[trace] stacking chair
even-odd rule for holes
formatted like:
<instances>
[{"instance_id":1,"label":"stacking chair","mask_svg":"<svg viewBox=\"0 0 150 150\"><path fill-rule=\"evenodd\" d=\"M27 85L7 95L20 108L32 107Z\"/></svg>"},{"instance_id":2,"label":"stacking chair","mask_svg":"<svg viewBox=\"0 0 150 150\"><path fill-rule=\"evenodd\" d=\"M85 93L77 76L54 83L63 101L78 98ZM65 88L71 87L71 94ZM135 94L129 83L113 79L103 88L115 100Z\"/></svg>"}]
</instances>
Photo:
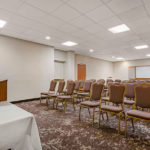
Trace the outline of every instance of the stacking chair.
<instances>
[{"instance_id":1,"label":"stacking chair","mask_svg":"<svg viewBox=\"0 0 150 150\"><path fill-rule=\"evenodd\" d=\"M85 81L84 85L83 90L82 92L78 92L77 94L78 98L83 100L83 98L89 98L90 94L90 91L92 82L90 80L86 80L88 81Z\"/></svg>"},{"instance_id":2,"label":"stacking chair","mask_svg":"<svg viewBox=\"0 0 150 150\"><path fill-rule=\"evenodd\" d=\"M74 80L67 80L66 89L65 87L64 94L65 94L68 88L69 83L73 81Z\"/></svg>"},{"instance_id":3,"label":"stacking chair","mask_svg":"<svg viewBox=\"0 0 150 150\"><path fill-rule=\"evenodd\" d=\"M84 85L85 80L84 82L84 80L80 80L80 85L79 90L81 90L82 92Z\"/></svg>"},{"instance_id":4,"label":"stacking chair","mask_svg":"<svg viewBox=\"0 0 150 150\"><path fill-rule=\"evenodd\" d=\"M96 79L90 79L91 82L96 82Z\"/></svg>"},{"instance_id":5,"label":"stacking chair","mask_svg":"<svg viewBox=\"0 0 150 150\"><path fill-rule=\"evenodd\" d=\"M126 87L125 97L124 101L124 105L131 106L133 106L135 102L134 100L135 96L134 87L135 89L136 83L124 83L124 84Z\"/></svg>"},{"instance_id":6,"label":"stacking chair","mask_svg":"<svg viewBox=\"0 0 150 150\"><path fill-rule=\"evenodd\" d=\"M74 94L77 94L79 90L80 86L80 84L81 82L77 80L76 79L75 84Z\"/></svg>"},{"instance_id":7,"label":"stacking chair","mask_svg":"<svg viewBox=\"0 0 150 150\"><path fill-rule=\"evenodd\" d=\"M96 82L94 83L93 83L91 88L90 97L89 101L85 101L80 103L79 114L79 119L80 121L80 116L81 108L87 108L89 112L90 115L90 110L88 109L93 109L93 112L92 125L94 125L94 119L95 113L95 109L100 107L100 102L101 96L104 86L103 84L100 84Z\"/></svg>"},{"instance_id":8,"label":"stacking chair","mask_svg":"<svg viewBox=\"0 0 150 150\"><path fill-rule=\"evenodd\" d=\"M117 83L121 83L121 80L120 79L116 79L115 82Z\"/></svg>"},{"instance_id":9,"label":"stacking chair","mask_svg":"<svg viewBox=\"0 0 150 150\"><path fill-rule=\"evenodd\" d=\"M73 93L74 91L75 83L76 82L73 81L69 82L66 93L65 95L61 95L57 96L56 100L55 98L56 104L56 108L57 110L58 102L62 102L64 105L64 113L66 110L66 106L68 102L71 102L73 105L75 111L74 98Z\"/></svg>"},{"instance_id":10,"label":"stacking chair","mask_svg":"<svg viewBox=\"0 0 150 150\"><path fill-rule=\"evenodd\" d=\"M109 103L106 105L101 105L102 101L100 103L101 108L100 106L99 117L99 128L100 126L100 117L101 113L107 112L113 114L118 115L118 133L120 133L120 123L121 113L125 114L124 113L124 102L125 86L122 84L114 84L110 86L109 97ZM114 105L110 105L110 101L112 104ZM119 106L120 105L122 106Z\"/></svg>"},{"instance_id":11,"label":"stacking chair","mask_svg":"<svg viewBox=\"0 0 150 150\"><path fill-rule=\"evenodd\" d=\"M65 85L65 81L59 81L59 83L57 93L50 93L48 94L46 99L47 103L48 104L48 100L52 98L53 100L53 109L54 107L55 100L57 97L58 96L63 94L64 87ZM48 105L47 105L47 106L48 106Z\"/></svg>"},{"instance_id":12,"label":"stacking chair","mask_svg":"<svg viewBox=\"0 0 150 150\"><path fill-rule=\"evenodd\" d=\"M127 134L127 119L130 118L132 122L133 130L134 128L133 119L141 120L150 122L150 112L146 111L142 111L145 109L149 109L150 107L150 85L146 84L142 84L144 85L136 85L135 88L135 108L132 110L127 111L127 114L125 118L125 137ZM143 110L138 110L141 109Z\"/></svg>"},{"instance_id":13,"label":"stacking chair","mask_svg":"<svg viewBox=\"0 0 150 150\"><path fill-rule=\"evenodd\" d=\"M116 84L113 82L108 82L108 86L107 91L104 92L106 92L106 96L105 96L100 99L102 99L102 103L103 102L106 104L109 100L109 95L110 87L112 84Z\"/></svg>"},{"instance_id":14,"label":"stacking chair","mask_svg":"<svg viewBox=\"0 0 150 150\"><path fill-rule=\"evenodd\" d=\"M41 92L40 101L40 105L41 103L42 96L47 97L48 94L51 93L55 93L55 90L57 82L56 80L52 80L50 83L50 87L48 92ZM46 103L47 103L47 102L46 101Z\"/></svg>"},{"instance_id":15,"label":"stacking chair","mask_svg":"<svg viewBox=\"0 0 150 150\"><path fill-rule=\"evenodd\" d=\"M104 85L105 84L105 80L104 79L100 79L98 80L97 81L97 82Z\"/></svg>"}]
</instances>

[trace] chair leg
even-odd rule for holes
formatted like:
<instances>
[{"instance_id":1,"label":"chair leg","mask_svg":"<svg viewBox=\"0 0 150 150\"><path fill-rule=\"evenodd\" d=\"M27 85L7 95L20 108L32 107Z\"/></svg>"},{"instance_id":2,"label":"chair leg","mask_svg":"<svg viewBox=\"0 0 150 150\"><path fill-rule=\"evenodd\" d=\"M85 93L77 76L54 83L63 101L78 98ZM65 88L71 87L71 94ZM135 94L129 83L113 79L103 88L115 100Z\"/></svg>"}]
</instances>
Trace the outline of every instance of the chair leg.
<instances>
[{"instance_id":1,"label":"chair leg","mask_svg":"<svg viewBox=\"0 0 150 150\"><path fill-rule=\"evenodd\" d=\"M125 116L125 136L127 136L127 116Z\"/></svg>"},{"instance_id":2,"label":"chair leg","mask_svg":"<svg viewBox=\"0 0 150 150\"><path fill-rule=\"evenodd\" d=\"M48 97L46 97L46 104L48 108Z\"/></svg>"},{"instance_id":3,"label":"chair leg","mask_svg":"<svg viewBox=\"0 0 150 150\"><path fill-rule=\"evenodd\" d=\"M95 108L93 108L93 116L92 121L92 125L94 125L95 112Z\"/></svg>"},{"instance_id":4,"label":"chair leg","mask_svg":"<svg viewBox=\"0 0 150 150\"><path fill-rule=\"evenodd\" d=\"M98 128L100 128L100 122L101 110L99 110L99 119Z\"/></svg>"},{"instance_id":5,"label":"chair leg","mask_svg":"<svg viewBox=\"0 0 150 150\"><path fill-rule=\"evenodd\" d=\"M55 102L55 98L53 98L53 108L55 108L55 104L54 106Z\"/></svg>"},{"instance_id":6,"label":"chair leg","mask_svg":"<svg viewBox=\"0 0 150 150\"><path fill-rule=\"evenodd\" d=\"M66 110L66 99L64 102L64 113Z\"/></svg>"},{"instance_id":7,"label":"chair leg","mask_svg":"<svg viewBox=\"0 0 150 150\"><path fill-rule=\"evenodd\" d=\"M109 120L107 111L106 114L107 120Z\"/></svg>"},{"instance_id":8,"label":"chair leg","mask_svg":"<svg viewBox=\"0 0 150 150\"><path fill-rule=\"evenodd\" d=\"M56 101L56 110L58 106L58 102L57 97L55 101Z\"/></svg>"},{"instance_id":9,"label":"chair leg","mask_svg":"<svg viewBox=\"0 0 150 150\"><path fill-rule=\"evenodd\" d=\"M134 123L132 117L131 120L132 124L133 132L135 128L134 127Z\"/></svg>"},{"instance_id":10,"label":"chair leg","mask_svg":"<svg viewBox=\"0 0 150 150\"><path fill-rule=\"evenodd\" d=\"M89 116L91 117L90 109L88 107Z\"/></svg>"},{"instance_id":11,"label":"chair leg","mask_svg":"<svg viewBox=\"0 0 150 150\"><path fill-rule=\"evenodd\" d=\"M119 113L118 120L118 134L120 134L120 114L122 113Z\"/></svg>"},{"instance_id":12,"label":"chair leg","mask_svg":"<svg viewBox=\"0 0 150 150\"><path fill-rule=\"evenodd\" d=\"M102 118L104 121L104 117L102 112Z\"/></svg>"},{"instance_id":13,"label":"chair leg","mask_svg":"<svg viewBox=\"0 0 150 150\"><path fill-rule=\"evenodd\" d=\"M80 117L81 110L81 106L80 105L79 112L79 122L81 120Z\"/></svg>"},{"instance_id":14,"label":"chair leg","mask_svg":"<svg viewBox=\"0 0 150 150\"><path fill-rule=\"evenodd\" d=\"M75 109L74 98L73 99L73 106L75 112Z\"/></svg>"}]
</instances>

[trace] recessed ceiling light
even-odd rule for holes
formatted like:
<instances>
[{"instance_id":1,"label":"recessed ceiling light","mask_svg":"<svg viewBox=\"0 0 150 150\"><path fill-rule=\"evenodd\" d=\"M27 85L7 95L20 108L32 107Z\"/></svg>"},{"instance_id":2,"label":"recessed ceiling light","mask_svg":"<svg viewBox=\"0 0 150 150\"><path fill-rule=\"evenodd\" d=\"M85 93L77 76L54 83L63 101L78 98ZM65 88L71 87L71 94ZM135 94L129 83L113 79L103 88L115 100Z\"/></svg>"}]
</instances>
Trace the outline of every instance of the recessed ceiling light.
<instances>
[{"instance_id":1,"label":"recessed ceiling light","mask_svg":"<svg viewBox=\"0 0 150 150\"><path fill-rule=\"evenodd\" d=\"M76 43L71 41L67 41L63 43L62 44L62 45L69 46L74 46L78 44Z\"/></svg>"},{"instance_id":2,"label":"recessed ceiling light","mask_svg":"<svg viewBox=\"0 0 150 150\"><path fill-rule=\"evenodd\" d=\"M125 58L119 57L115 59L122 60Z\"/></svg>"},{"instance_id":3,"label":"recessed ceiling light","mask_svg":"<svg viewBox=\"0 0 150 150\"><path fill-rule=\"evenodd\" d=\"M94 52L94 50L92 49L90 49L89 52Z\"/></svg>"},{"instance_id":4,"label":"recessed ceiling light","mask_svg":"<svg viewBox=\"0 0 150 150\"><path fill-rule=\"evenodd\" d=\"M0 28L3 28L6 24L7 22L3 20L0 20Z\"/></svg>"},{"instance_id":5,"label":"recessed ceiling light","mask_svg":"<svg viewBox=\"0 0 150 150\"><path fill-rule=\"evenodd\" d=\"M148 45L138 45L140 46L136 46L133 48L138 49L143 49L148 48Z\"/></svg>"},{"instance_id":6,"label":"recessed ceiling light","mask_svg":"<svg viewBox=\"0 0 150 150\"><path fill-rule=\"evenodd\" d=\"M114 33L119 33L123 32L128 31L131 29L129 28L124 24L120 25L107 29L111 32Z\"/></svg>"},{"instance_id":7,"label":"recessed ceiling light","mask_svg":"<svg viewBox=\"0 0 150 150\"><path fill-rule=\"evenodd\" d=\"M150 54L145 55L148 57L150 57Z\"/></svg>"},{"instance_id":8,"label":"recessed ceiling light","mask_svg":"<svg viewBox=\"0 0 150 150\"><path fill-rule=\"evenodd\" d=\"M46 36L45 38L46 40L50 40L52 38L50 36Z\"/></svg>"}]
</instances>

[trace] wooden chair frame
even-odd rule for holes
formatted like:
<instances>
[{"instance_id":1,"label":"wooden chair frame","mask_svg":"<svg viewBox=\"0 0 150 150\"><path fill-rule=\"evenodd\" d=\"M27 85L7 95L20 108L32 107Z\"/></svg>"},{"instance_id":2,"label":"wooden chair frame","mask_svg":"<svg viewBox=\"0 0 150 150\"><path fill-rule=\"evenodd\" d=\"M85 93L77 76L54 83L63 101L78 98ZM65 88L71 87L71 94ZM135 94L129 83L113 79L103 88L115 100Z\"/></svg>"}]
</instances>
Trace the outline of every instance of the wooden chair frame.
<instances>
[{"instance_id":1,"label":"wooden chair frame","mask_svg":"<svg viewBox=\"0 0 150 150\"><path fill-rule=\"evenodd\" d=\"M99 121L98 126L100 129L100 119L101 113L110 113L114 115L118 115L118 134L120 134L120 124L121 114L123 113L125 117L124 108L124 99L125 95L126 87L125 88L123 95L122 109L122 111L120 112L115 112L107 110L101 110L102 99L100 102L100 106L99 115ZM118 85L121 83L114 83ZM110 101L110 99L108 102L108 106ZM109 95L109 100L110 98L110 94ZM110 92L110 88L109 91Z\"/></svg>"},{"instance_id":2,"label":"wooden chair frame","mask_svg":"<svg viewBox=\"0 0 150 150\"><path fill-rule=\"evenodd\" d=\"M134 131L134 128L133 119L140 120L148 122L150 122L150 120L148 120L141 118L135 117L128 115L126 115L125 118L125 135L127 138L127 119L130 118L132 119L132 126ZM136 92L135 88L140 85L138 84L137 84L134 89L135 95L135 102L132 108L133 109L137 108L136 107ZM150 84L145 83L145 84L142 85L149 85L150 87Z\"/></svg>"},{"instance_id":3,"label":"wooden chair frame","mask_svg":"<svg viewBox=\"0 0 150 150\"><path fill-rule=\"evenodd\" d=\"M93 109L92 121L92 125L94 125L95 111L96 108L99 108L100 110L100 105L98 106L93 107L89 106L80 105L79 112L79 121L81 121L81 116L80 118L81 110L82 106L83 108L87 108L90 116L91 116L90 111L90 109ZM91 99L92 89L90 92L89 102ZM104 86L103 88L100 96L100 98L104 89ZM99 101L101 100L96 100ZM91 86L92 86L92 85L91 84Z\"/></svg>"}]
</instances>

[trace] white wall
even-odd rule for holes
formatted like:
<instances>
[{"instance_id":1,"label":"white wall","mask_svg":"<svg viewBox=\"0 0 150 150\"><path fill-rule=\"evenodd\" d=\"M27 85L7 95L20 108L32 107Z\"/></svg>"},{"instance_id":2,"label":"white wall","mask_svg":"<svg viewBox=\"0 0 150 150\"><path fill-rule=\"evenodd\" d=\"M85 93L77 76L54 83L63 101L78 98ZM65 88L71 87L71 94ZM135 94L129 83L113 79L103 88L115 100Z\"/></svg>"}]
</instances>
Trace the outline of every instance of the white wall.
<instances>
[{"instance_id":1,"label":"white wall","mask_svg":"<svg viewBox=\"0 0 150 150\"><path fill-rule=\"evenodd\" d=\"M101 79L101 78L105 79L113 75L113 63L108 61L103 60L90 57L80 55L76 55L75 61L76 71L76 80L77 78L77 65L80 64L86 64L86 79Z\"/></svg>"},{"instance_id":2,"label":"white wall","mask_svg":"<svg viewBox=\"0 0 150 150\"><path fill-rule=\"evenodd\" d=\"M0 36L0 78L1 80L6 79L8 79L8 101L14 101L27 99L39 97L41 91L46 91L49 87L49 81L54 78L54 49L51 47L38 44L21 40L13 38L2 36Z\"/></svg>"},{"instance_id":3,"label":"white wall","mask_svg":"<svg viewBox=\"0 0 150 150\"><path fill-rule=\"evenodd\" d=\"M139 66L146 65L150 65L150 59L143 59L139 60L125 61L118 62L114 62L113 65L113 69L114 75L113 73L114 78L120 79L123 80L128 80L128 67L131 66Z\"/></svg>"}]
</instances>

